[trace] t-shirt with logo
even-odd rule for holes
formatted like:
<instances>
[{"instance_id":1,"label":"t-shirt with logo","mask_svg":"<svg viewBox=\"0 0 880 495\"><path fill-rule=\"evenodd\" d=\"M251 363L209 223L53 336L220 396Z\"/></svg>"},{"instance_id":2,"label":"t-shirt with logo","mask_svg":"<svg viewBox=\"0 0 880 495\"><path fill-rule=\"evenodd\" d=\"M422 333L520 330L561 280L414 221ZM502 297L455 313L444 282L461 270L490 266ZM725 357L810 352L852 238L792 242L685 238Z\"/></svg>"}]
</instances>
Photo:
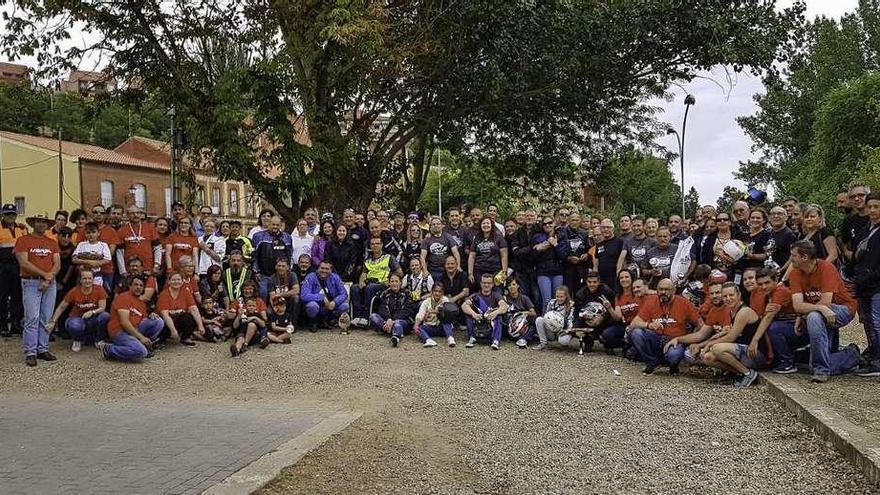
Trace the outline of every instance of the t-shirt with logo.
<instances>
[{"instance_id":1,"label":"t-shirt with logo","mask_svg":"<svg viewBox=\"0 0 880 495\"><path fill-rule=\"evenodd\" d=\"M624 241L624 247L627 252L627 262L641 266L646 257L649 250L656 246L656 240L646 237L637 240L634 236L628 236Z\"/></svg>"},{"instance_id":2,"label":"t-shirt with logo","mask_svg":"<svg viewBox=\"0 0 880 495\"><path fill-rule=\"evenodd\" d=\"M80 317L87 312L98 309L100 300L107 300L107 294L101 286L94 285L88 295L84 293L81 286L77 285L65 295L64 300L70 307L70 316Z\"/></svg>"},{"instance_id":3,"label":"t-shirt with logo","mask_svg":"<svg viewBox=\"0 0 880 495\"><path fill-rule=\"evenodd\" d=\"M124 258L127 265L133 257L138 257L147 268L151 267L153 262L153 247L158 244L158 236L153 225L142 221L137 227L130 224L123 225L117 233L124 251Z\"/></svg>"},{"instance_id":4,"label":"t-shirt with logo","mask_svg":"<svg viewBox=\"0 0 880 495\"><path fill-rule=\"evenodd\" d=\"M54 255L60 254L57 242L47 237L30 234L16 239L14 253L27 253L27 260L40 270L48 273L52 270L54 262ZM20 268L20 276L25 277L35 278L36 275L25 271L24 268Z\"/></svg>"},{"instance_id":5,"label":"t-shirt with logo","mask_svg":"<svg viewBox=\"0 0 880 495\"><path fill-rule=\"evenodd\" d=\"M654 331L660 334L672 338L679 337L687 333L687 323L696 325L700 319L697 309L688 299L675 294L669 304L661 304L659 296L649 296L644 299L638 316L647 323L657 320L663 324L663 328Z\"/></svg>"},{"instance_id":6,"label":"t-shirt with logo","mask_svg":"<svg viewBox=\"0 0 880 495\"><path fill-rule=\"evenodd\" d=\"M270 303L274 296L283 294L293 289L293 287L298 286L299 284L297 277L293 272L288 272L287 276L282 279L277 273L267 279L267 290L268 300Z\"/></svg>"},{"instance_id":7,"label":"t-shirt with logo","mask_svg":"<svg viewBox=\"0 0 880 495\"><path fill-rule=\"evenodd\" d=\"M798 269L792 270L789 279L792 294L802 293L804 302L817 305L823 293L833 293L831 304L846 305L853 316L857 312L857 303L845 286L834 265L824 259L816 259L816 268L812 273L807 274Z\"/></svg>"},{"instance_id":8,"label":"t-shirt with logo","mask_svg":"<svg viewBox=\"0 0 880 495\"><path fill-rule=\"evenodd\" d=\"M797 241L797 236L789 227L785 226L780 231L770 230L770 236L765 247L765 252L769 254L774 262L781 267L789 260L790 254L790 249L792 244Z\"/></svg>"},{"instance_id":9,"label":"t-shirt with logo","mask_svg":"<svg viewBox=\"0 0 880 495\"><path fill-rule=\"evenodd\" d=\"M475 253L475 259L474 268L477 273L489 273L493 274L501 270L501 249L507 249L507 244L502 236L497 235L494 240L482 237L474 238L470 246L470 250Z\"/></svg>"},{"instance_id":10,"label":"t-shirt with logo","mask_svg":"<svg viewBox=\"0 0 880 495\"><path fill-rule=\"evenodd\" d=\"M621 294L615 297L615 306L619 308L623 318L623 323L628 324L639 314L640 307L643 297L636 297L630 294Z\"/></svg>"},{"instance_id":11,"label":"t-shirt with logo","mask_svg":"<svg viewBox=\"0 0 880 495\"><path fill-rule=\"evenodd\" d=\"M769 294L759 289L754 290L750 296L749 305L759 316L763 317L766 310L766 306L771 303L778 304L781 308L774 319L795 319L796 315L793 306L791 295L791 291L783 283L778 283Z\"/></svg>"},{"instance_id":12,"label":"t-shirt with logo","mask_svg":"<svg viewBox=\"0 0 880 495\"><path fill-rule=\"evenodd\" d=\"M456 229L448 225L443 228L443 233L448 235L454 240L456 244L460 249L464 246L466 241L470 238L465 231L467 230L462 223Z\"/></svg>"},{"instance_id":13,"label":"t-shirt with logo","mask_svg":"<svg viewBox=\"0 0 880 495\"><path fill-rule=\"evenodd\" d=\"M170 270L175 271L179 269L179 261L182 256L193 256L193 250L199 247L197 236L185 235L175 233L168 236L165 242L166 245L171 245L171 249L170 253L171 263ZM192 259L193 263L197 263L198 259Z\"/></svg>"},{"instance_id":14,"label":"t-shirt with logo","mask_svg":"<svg viewBox=\"0 0 880 495\"><path fill-rule=\"evenodd\" d=\"M110 318L107 327L108 334L111 340L121 332L123 331L119 314L119 310L127 310L129 313L129 320L133 327L137 329L142 321L147 315L147 310L146 303L137 297L129 291L115 296L111 307Z\"/></svg>"},{"instance_id":15,"label":"t-shirt with logo","mask_svg":"<svg viewBox=\"0 0 880 495\"><path fill-rule=\"evenodd\" d=\"M448 234L442 233L438 236L430 236L425 238L421 244L421 249L426 251L426 262L428 266L428 271L435 272L443 271L446 257L452 253L452 248L457 246L455 240Z\"/></svg>"},{"instance_id":16,"label":"t-shirt with logo","mask_svg":"<svg viewBox=\"0 0 880 495\"><path fill-rule=\"evenodd\" d=\"M671 267L677 251L677 245L670 245L665 248L662 248L658 246L651 248L646 255L647 263L653 268L659 268L661 271L660 278L668 278L670 275Z\"/></svg>"},{"instance_id":17,"label":"t-shirt with logo","mask_svg":"<svg viewBox=\"0 0 880 495\"><path fill-rule=\"evenodd\" d=\"M157 313L164 311L168 311L171 313L185 312L191 307L197 305L191 292L184 287L181 288L176 298L171 295L170 287L164 290L159 296L155 309Z\"/></svg>"},{"instance_id":18,"label":"t-shirt with logo","mask_svg":"<svg viewBox=\"0 0 880 495\"><path fill-rule=\"evenodd\" d=\"M73 257L80 257L91 260L111 260L111 262L104 264L99 268L92 268L91 270L96 278L96 283L102 283L101 275L110 275L114 272L111 257L111 252L109 247L104 241L98 241L94 243L84 241L78 243L72 254Z\"/></svg>"}]
</instances>

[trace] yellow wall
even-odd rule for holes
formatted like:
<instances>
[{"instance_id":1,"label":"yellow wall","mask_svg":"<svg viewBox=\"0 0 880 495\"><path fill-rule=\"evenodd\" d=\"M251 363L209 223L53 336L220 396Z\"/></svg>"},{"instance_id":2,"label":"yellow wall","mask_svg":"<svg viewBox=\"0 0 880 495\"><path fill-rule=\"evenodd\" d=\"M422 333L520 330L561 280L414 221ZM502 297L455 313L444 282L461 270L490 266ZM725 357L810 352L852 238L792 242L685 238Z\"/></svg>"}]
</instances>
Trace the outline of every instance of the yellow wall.
<instances>
[{"instance_id":1,"label":"yellow wall","mask_svg":"<svg viewBox=\"0 0 880 495\"><path fill-rule=\"evenodd\" d=\"M59 207L59 174L58 153L0 137L0 200L4 203L14 203L16 197L25 197L25 211L18 213L26 215L45 213L51 217ZM82 197L81 190L81 182L78 158L62 154L64 180L63 209L70 211L81 206Z\"/></svg>"}]
</instances>

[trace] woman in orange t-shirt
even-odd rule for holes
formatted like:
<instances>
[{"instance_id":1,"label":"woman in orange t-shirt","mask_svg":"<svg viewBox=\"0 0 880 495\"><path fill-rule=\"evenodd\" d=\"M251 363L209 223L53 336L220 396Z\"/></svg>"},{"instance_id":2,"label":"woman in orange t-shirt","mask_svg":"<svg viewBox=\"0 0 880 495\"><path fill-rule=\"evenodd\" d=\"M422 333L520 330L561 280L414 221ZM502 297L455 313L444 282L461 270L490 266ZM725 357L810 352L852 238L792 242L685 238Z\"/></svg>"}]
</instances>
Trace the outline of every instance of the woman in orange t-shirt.
<instances>
[{"instance_id":1,"label":"woman in orange t-shirt","mask_svg":"<svg viewBox=\"0 0 880 495\"><path fill-rule=\"evenodd\" d=\"M165 252L166 262L169 272L180 271L179 262L181 257L186 256L191 256L193 260L199 260L199 245L198 238L192 233L191 226L191 221L187 216L178 221L177 230L165 240Z\"/></svg>"},{"instance_id":2,"label":"woman in orange t-shirt","mask_svg":"<svg viewBox=\"0 0 880 495\"><path fill-rule=\"evenodd\" d=\"M634 279L633 274L629 270L623 269L618 272L618 294L615 299L614 306L607 310L615 322L603 330L600 339L608 354L614 354L614 348L626 348L626 329L634 317L638 314L641 301L647 288L646 283L641 279Z\"/></svg>"},{"instance_id":3,"label":"woman in orange t-shirt","mask_svg":"<svg viewBox=\"0 0 880 495\"><path fill-rule=\"evenodd\" d=\"M94 285L94 275L89 267L82 267L79 272L79 283L65 295L63 300L56 309L51 319L47 324L47 329L53 328L58 320L67 308L70 307L70 312L64 327L73 339L71 350L76 353L81 351L83 342L90 343L103 340L110 315L106 312L107 294L103 287L99 285Z\"/></svg>"},{"instance_id":4,"label":"woman in orange t-shirt","mask_svg":"<svg viewBox=\"0 0 880 495\"><path fill-rule=\"evenodd\" d=\"M159 296L156 306L156 311L163 319L172 340L190 346L196 345L192 338L194 336L206 341L206 332L197 306L192 294L184 288L183 276L177 271L168 276L168 285Z\"/></svg>"}]
</instances>

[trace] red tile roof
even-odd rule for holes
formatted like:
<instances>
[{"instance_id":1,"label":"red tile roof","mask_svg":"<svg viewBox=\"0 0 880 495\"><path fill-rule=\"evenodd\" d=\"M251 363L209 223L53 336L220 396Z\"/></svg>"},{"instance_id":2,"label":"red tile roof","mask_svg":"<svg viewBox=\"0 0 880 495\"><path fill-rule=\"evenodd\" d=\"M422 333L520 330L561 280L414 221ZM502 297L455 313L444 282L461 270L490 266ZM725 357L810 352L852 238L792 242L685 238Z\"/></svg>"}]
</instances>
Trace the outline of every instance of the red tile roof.
<instances>
[{"instance_id":1,"label":"red tile roof","mask_svg":"<svg viewBox=\"0 0 880 495\"><path fill-rule=\"evenodd\" d=\"M61 149L62 153L80 158L84 160L125 167L137 167L158 170L169 170L169 164L155 161L136 158L111 150L92 145L65 141L61 141ZM48 150L57 151L59 146L58 140L54 138L22 134L5 131L0 131L0 138L11 140Z\"/></svg>"}]
</instances>

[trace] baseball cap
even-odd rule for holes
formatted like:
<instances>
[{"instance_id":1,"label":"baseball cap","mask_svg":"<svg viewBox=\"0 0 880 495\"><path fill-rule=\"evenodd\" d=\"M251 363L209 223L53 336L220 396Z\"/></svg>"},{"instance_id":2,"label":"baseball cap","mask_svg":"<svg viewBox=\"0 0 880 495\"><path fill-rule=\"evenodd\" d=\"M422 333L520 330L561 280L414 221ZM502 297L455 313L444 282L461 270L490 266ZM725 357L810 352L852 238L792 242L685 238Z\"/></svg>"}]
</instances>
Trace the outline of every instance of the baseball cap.
<instances>
[{"instance_id":1,"label":"baseball cap","mask_svg":"<svg viewBox=\"0 0 880 495\"><path fill-rule=\"evenodd\" d=\"M16 206L13 204L3 204L0 208L0 214L18 214Z\"/></svg>"}]
</instances>

